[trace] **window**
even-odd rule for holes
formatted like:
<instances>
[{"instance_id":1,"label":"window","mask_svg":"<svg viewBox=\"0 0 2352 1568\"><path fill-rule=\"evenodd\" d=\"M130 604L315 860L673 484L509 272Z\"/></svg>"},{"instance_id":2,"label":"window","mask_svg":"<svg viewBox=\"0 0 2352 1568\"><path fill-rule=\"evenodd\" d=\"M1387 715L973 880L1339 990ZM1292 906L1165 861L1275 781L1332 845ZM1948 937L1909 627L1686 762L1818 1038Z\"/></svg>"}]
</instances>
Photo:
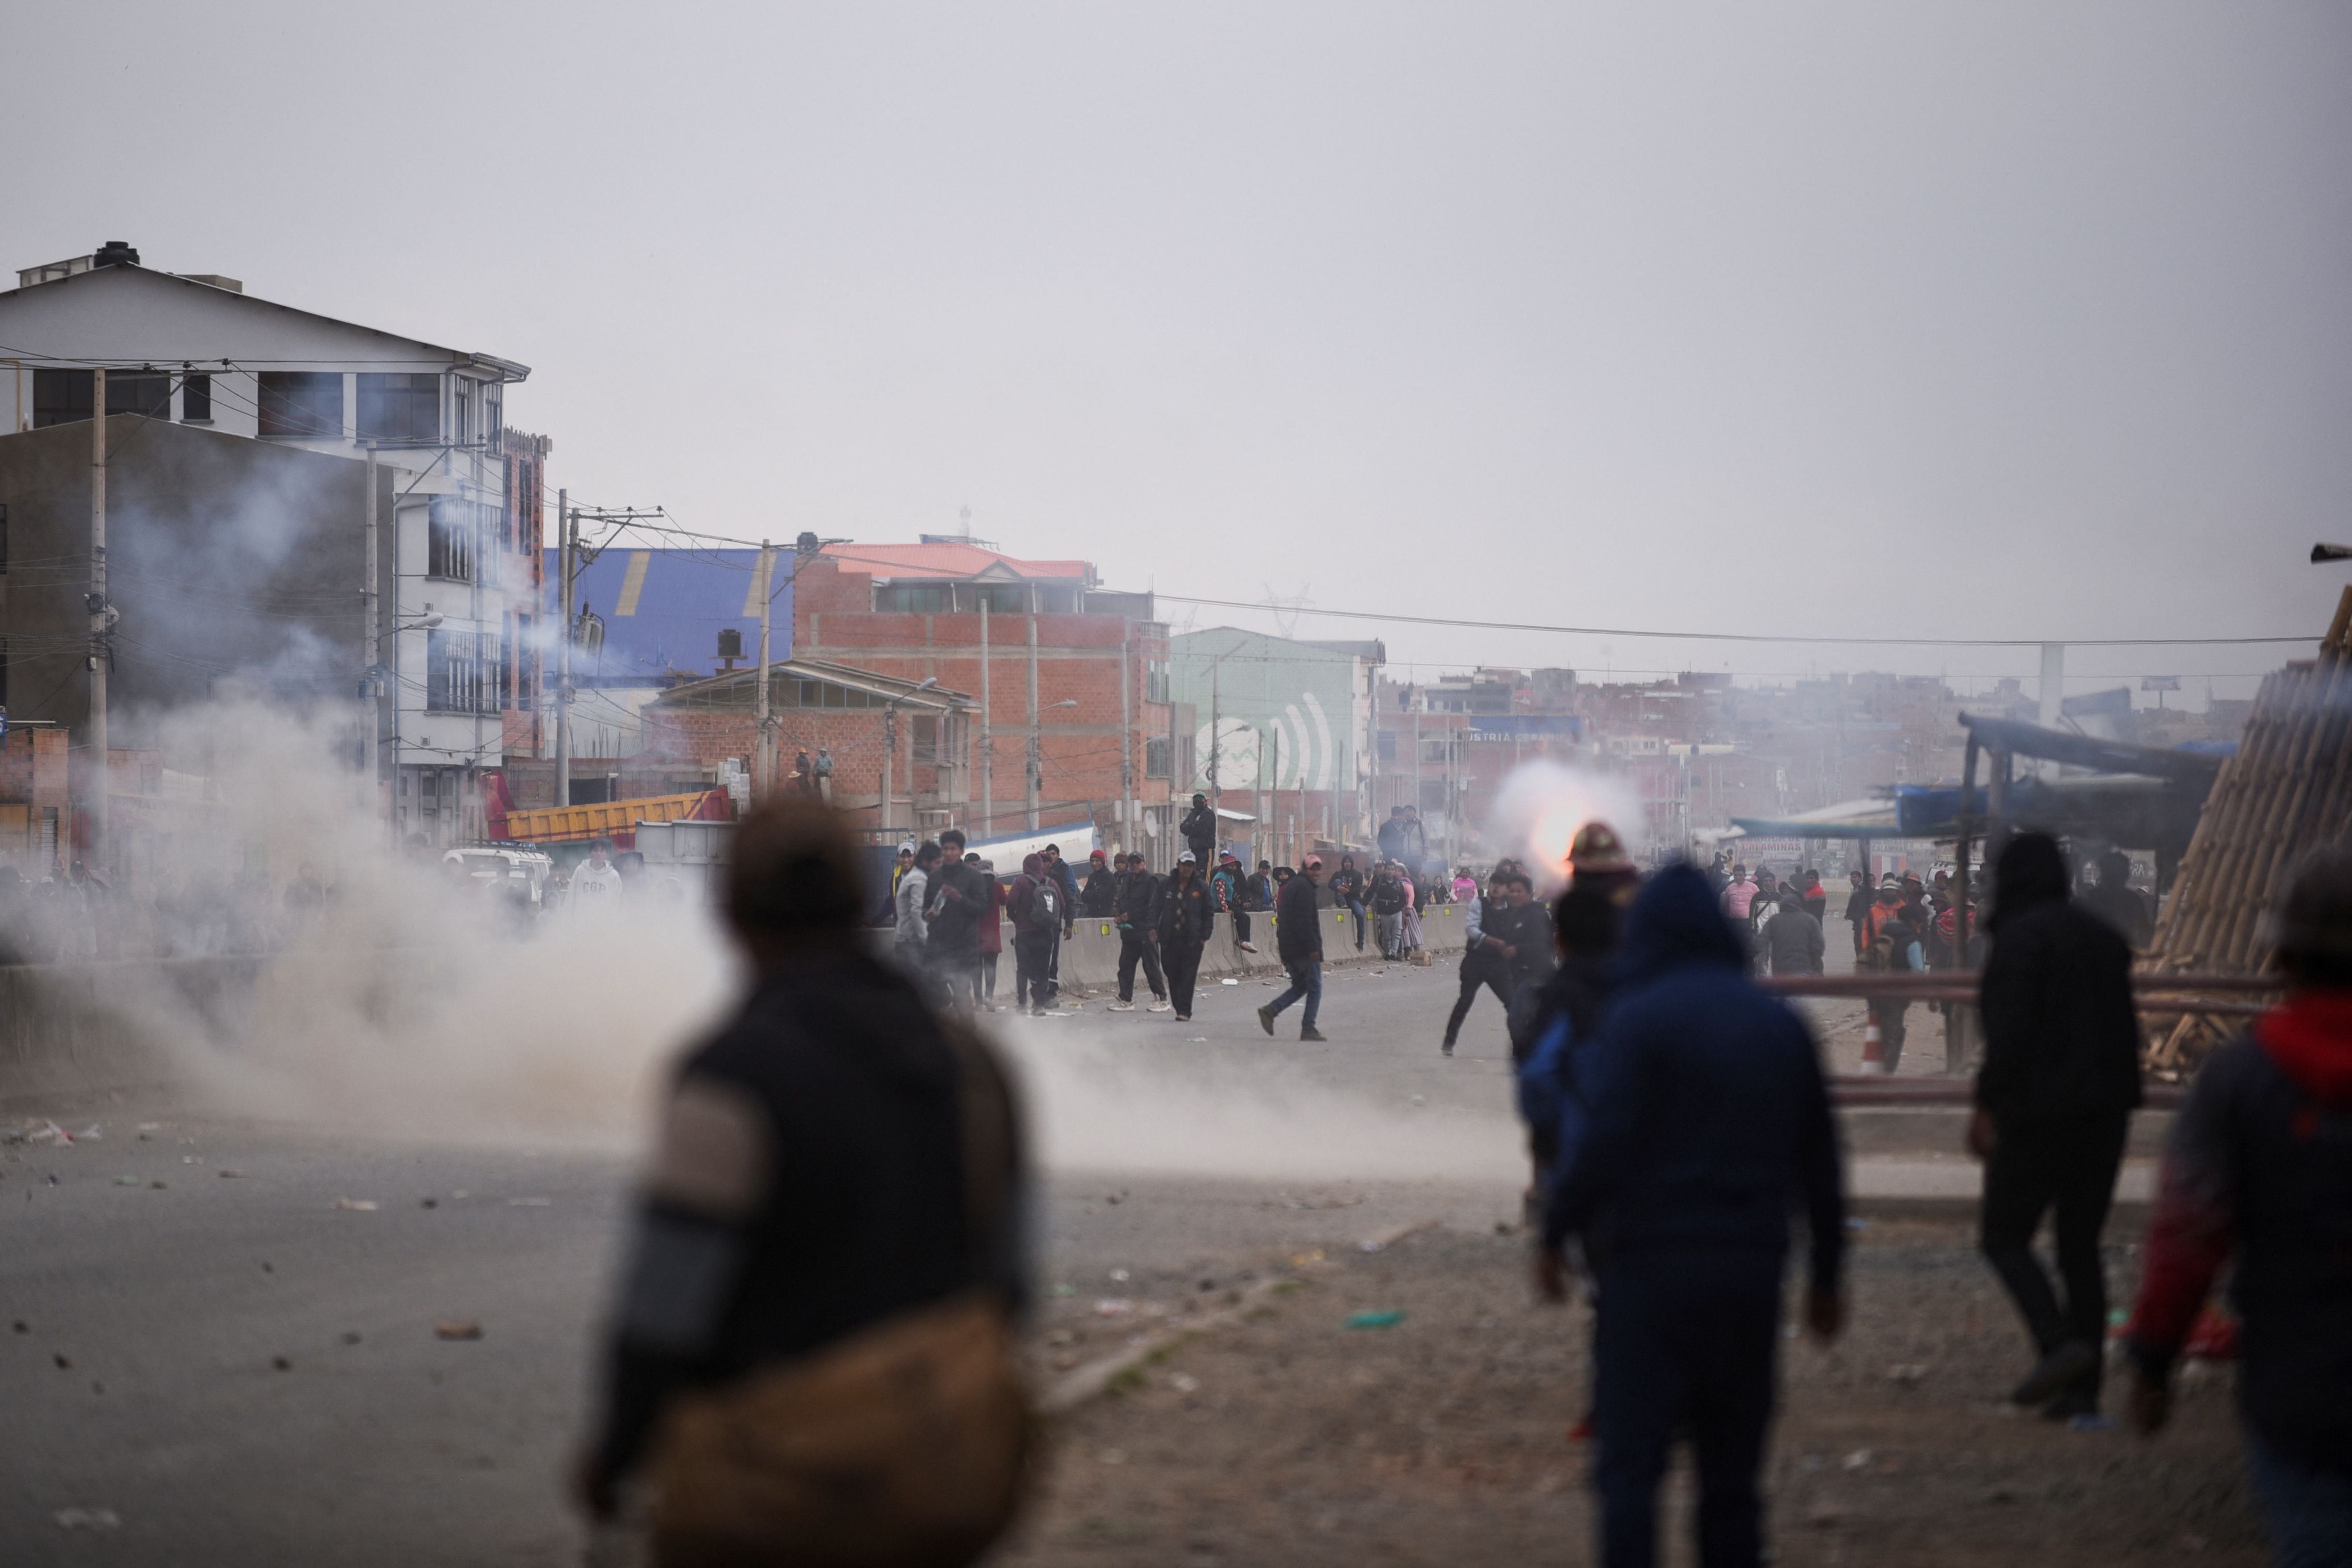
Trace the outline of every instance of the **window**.
<instances>
[{"instance_id":1,"label":"window","mask_svg":"<svg viewBox=\"0 0 2352 1568\"><path fill-rule=\"evenodd\" d=\"M1393 762L1397 756L1397 737L1394 731L1382 730L1378 737L1378 757L1381 761Z\"/></svg>"},{"instance_id":2,"label":"window","mask_svg":"<svg viewBox=\"0 0 2352 1568\"><path fill-rule=\"evenodd\" d=\"M880 612L944 613L953 610L951 585L938 583L897 583L881 587L877 593L877 610Z\"/></svg>"},{"instance_id":3,"label":"window","mask_svg":"<svg viewBox=\"0 0 2352 1568\"><path fill-rule=\"evenodd\" d=\"M191 373L184 378L183 392L183 423L210 422L212 416L211 375L200 373Z\"/></svg>"},{"instance_id":4,"label":"window","mask_svg":"<svg viewBox=\"0 0 2352 1568\"><path fill-rule=\"evenodd\" d=\"M432 711L454 713L496 713L511 705L512 685L505 662L503 640L497 634L440 629L427 632L426 706Z\"/></svg>"},{"instance_id":5,"label":"window","mask_svg":"<svg viewBox=\"0 0 2352 1568\"><path fill-rule=\"evenodd\" d=\"M439 439L440 377L430 373L362 374L357 377L357 427L361 439L387 443L435 444Z\"/></svg>"},{"instance_id":6,"label":"window","mask_svg":"<svg viewBox=\"0 0 2352 1568\"><path fill-rule=\"evenodd\" d=\"M431 499L428 540L428 576L459 581L473 581L477 528L474 505L457 498L442 497Z\"/></svg>"},{"instance_id":7,"label":"window","mask_svg":"<svg viewBox=\"0 0 2352 1568\"><path fill-rule=\"evenodd\" d=\"M333 440L341 438L343 423L343 375L340 372L294 371L262 371L258 377L259 434L263 439Z\"/></svg>"},{"instance_id":8,"label":"window","mask_svg":"<svg viewBox=\"0 0 2352 1568\"><path fill-rule=\"evenodd\" d=\"M1170 683L1169 665L1163 661L1146 661L1144 699L1148 703L1166 703L1170 701Z\"/></svg>"},{"instance_id":9,"label":"window","mask_svg":"<svg viewBox=\"0 0 2352 1568\"><path fill-rule=\"evenodd\" d=\"M109 414L138 414L168 419L170 411L171 376L166 372L109 371L107 381L107 411Z\"/></svg>"},{"instance_id":10,"label":"window","mask_svg":"<svg viewBox=\"0 0 2352 1568\"><path fill-rule=\"evenodd\" d=\"M87 371L37 369L34 373L34 428L87 420L92 417L93 392L93 372Z\"/></svg>"},{"instance_id":11,"label":"window","mask_svg":"<svg viewBox=\"0 0 2352 1568\"><path fill-rule=\"evenodd\" d=\"M461 444L472 441L474 382L468 378L457 377L455 383L454 421L453 440Z\"/></svg>"},{"instance_id":12,"label":"window","mask_svg":"<svg viewBox=\"0 0 2352 1568\"><path fill-rule=\"evenodd\" d=\"M1166 737L1146 738L1144 772L1147 778L1166 778L1170 776L1170 752L1171 741Z\"/></svg>"},{"instance_id":13,"label":"window","mask_svg":"<svg viewBox=\"0 0 2352 1568\"><path fill-rule=\"evenodd\" d=\"M483 391L484 435L488 449L493 455L503 452L502 385L494 383L485 383Z\"/></svg>"},{"instance_id":14,"label":"window","mask_svg":"<svg viewBox=\"0 0 2352 1568\"><path fill-rule=\"evenodd\" d=\"M939 720L935 716L917 715L912 717L911 727L912 762L918 765L936 765L939 759Z\"/></svg>"}]
</instances>

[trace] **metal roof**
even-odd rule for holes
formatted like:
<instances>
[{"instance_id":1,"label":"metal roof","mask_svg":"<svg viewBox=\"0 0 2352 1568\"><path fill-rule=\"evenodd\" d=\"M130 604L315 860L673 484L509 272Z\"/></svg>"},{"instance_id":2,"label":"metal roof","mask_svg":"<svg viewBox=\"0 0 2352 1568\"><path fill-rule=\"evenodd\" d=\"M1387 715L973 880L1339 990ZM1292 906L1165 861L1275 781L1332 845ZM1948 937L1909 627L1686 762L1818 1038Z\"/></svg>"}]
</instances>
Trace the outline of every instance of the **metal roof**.
<instances>
[{"instance_id":1,"label":"metal roof","mask_svg":"<svg viewBox=\"0 0 2352 1568\"><path fill-rule=\"evenodd\" d=\"M905 544L872 544L844 542L823 546L823 554L847 569L890 580L923 580L1094 582L1092 563L1082 560L1026 560L976 545L955 542Z\"/></svg>"},{"instance_id":2,"label":"metal roof","mask_svg":"<svg viewBox=\"0 0 2352 1568\"><path fill-rule=\"evenodd\" d=\"M742 633L743 658L757 664L760 605L757 549L663 550L609 548L580 570L575 583L575 606L600 617L604 630L601 654L585 662L574 652L575 677L592 680L655 679L673 671L698 674L718 671L718 633L730 628ZM776 594L771 612L771 658L782 661L792 655L793 552L776 551ZM560 550L545 550L548 612L560 614Z\"/></svg>"},{"instance_id":3,"label":"metal roof","mask_svg":"<svg viewBox=\"0 0 2352 1568\"><path fill-rule=\"evenodd\" d=\"M972 699L965 693L936 685L923 689L920 683L824 661L795 659L771 662L771 690L780 706L798 706L797 695L785 692L786 684L808 680L839 686L911 709L950 712L972 706ZM747 706L754 702L758 668L754 665L680 685L656 700L664 706Z\"/></svg>"}]
</instances>

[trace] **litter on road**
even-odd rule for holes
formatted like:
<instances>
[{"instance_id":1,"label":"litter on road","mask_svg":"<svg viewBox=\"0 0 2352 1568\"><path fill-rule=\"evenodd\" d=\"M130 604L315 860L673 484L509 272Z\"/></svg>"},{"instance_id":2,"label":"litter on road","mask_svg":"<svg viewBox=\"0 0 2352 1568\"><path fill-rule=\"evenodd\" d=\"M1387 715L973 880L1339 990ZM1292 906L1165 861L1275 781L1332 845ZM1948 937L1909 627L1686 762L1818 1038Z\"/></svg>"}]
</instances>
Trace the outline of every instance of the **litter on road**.
<instances>
[{"instance_id":1,"label":"litter on road","mask_svg":"<svg viewBox=\"0 0 2352 1568\"><path fill-rule=\"evenodd\" d=\"M377 1200L366 1200L343 1197L336 1200L332 1207L335 1210L370 1212L375 1211L380 1207Z\"/></svg>"},{"instance_id":2,"label":"litter on road","mask_svg":"<svg viewBox=\"0 0 2352 1568\"><path fill-rule=\"evenodd\" d=\"M110 1509L91 1507L73 1507L58 1511L52 1517L60 1529L106 1531L118 1529L121 1522L115 1511Z\"/></svg>"},{"instance_id":3,"label":"litter on road","mask_svg":"<svg viewBox=\"0 0 2352 1568\"><path fill-rule=\"evenodd\" d=\"M1346 1319L1345 1327L1350 1329L1385 1329L1398 1325L1404 1321L1406 1314L1402 1310L1360 1311Z\"/></svg>"},{"instance_id":4,"label":"litter on road","mask_svg":"<svg viewBox=\"0 0 2352 1568\"><path fill-rule=\"evenodd\" d=\"M484 1331L478 1322L467 1320L451 1320L436 1322L435 1329L436 1337L446 1341L478 1341L484 1337Z\"/></svg>"}]
</instances>

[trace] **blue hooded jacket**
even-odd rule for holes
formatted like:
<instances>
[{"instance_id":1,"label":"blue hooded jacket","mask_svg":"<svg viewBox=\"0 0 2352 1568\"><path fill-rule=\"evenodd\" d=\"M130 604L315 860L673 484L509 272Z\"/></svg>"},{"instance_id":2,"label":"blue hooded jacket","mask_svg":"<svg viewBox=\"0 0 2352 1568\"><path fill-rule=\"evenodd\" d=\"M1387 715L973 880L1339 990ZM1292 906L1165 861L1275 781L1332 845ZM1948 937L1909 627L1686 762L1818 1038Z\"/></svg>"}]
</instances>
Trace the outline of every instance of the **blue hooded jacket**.
<instances>
[{"instance_id":1,"label":"blue hooded jacket","mask_svg":"<svg viewBox=\"0 0 2352 1568\"><path fill-rule=\"evenodd\" d=\"M1801 1204L1809 1218L1813 1286L1835 1287L1845 1245L1842 1162L1824 1080L1810 1030L1791 1009L1750 981L1744 943L1722 913L1705 876L1677 865L1654 876L1629 910L1615 985L1591 1056L1589 1119L1562 1147L1563 1166L1550 1199L1544 1237L1551 1247L1578 1232L1601 1265L1649 1253L1738 1252L1778 1259L1789 1247L1789 1210Z\"/></svg>"}]
</instances>

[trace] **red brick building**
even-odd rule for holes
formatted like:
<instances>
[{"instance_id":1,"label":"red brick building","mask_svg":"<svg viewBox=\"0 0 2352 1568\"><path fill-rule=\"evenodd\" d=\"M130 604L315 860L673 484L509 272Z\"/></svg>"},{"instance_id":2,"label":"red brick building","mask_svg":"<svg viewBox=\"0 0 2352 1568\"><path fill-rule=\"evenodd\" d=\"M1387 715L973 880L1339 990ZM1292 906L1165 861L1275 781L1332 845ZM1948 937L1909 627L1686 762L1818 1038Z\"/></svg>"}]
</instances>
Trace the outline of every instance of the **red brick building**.
<instances>
[{"instance_id":1,"label":"red brick building","mask_svg":"<svg viewBox=\"0 0 2352 1568\"><path fill-rule=\"evenodd\" d=\"M16 724L0 740L0 864L11 865L26 877L38 881L58 859L61 834L69 831L68 737L65 728L45 724Z\"/></svg>"},{"instance_id":2,"label":"red brick building","mask_svg":"<svg viewBox=\"0 0 2352 1568\"><path fill-rule=\"evenodd\" d=\"M1107 841L1160 852L1172 839L1171 781L1174 731L1168 698L1168 628L1155 617L1150 595L1104 591L1084 560L1024 560L970 542L931 541L909 545L834 544L798 563L793 587L793 661L864 671L912 685L929 680L967 706L938 716L942 726L929 763L916 760L917 734L902 727L892 779L915 780L915 795L894 803L893 821L962 825L977 839L1091 819ZM856 797L879 788L878 751L839 788ZM1130 789L1142 831L1125 827Z\"/></svg>"}]
</instances>

